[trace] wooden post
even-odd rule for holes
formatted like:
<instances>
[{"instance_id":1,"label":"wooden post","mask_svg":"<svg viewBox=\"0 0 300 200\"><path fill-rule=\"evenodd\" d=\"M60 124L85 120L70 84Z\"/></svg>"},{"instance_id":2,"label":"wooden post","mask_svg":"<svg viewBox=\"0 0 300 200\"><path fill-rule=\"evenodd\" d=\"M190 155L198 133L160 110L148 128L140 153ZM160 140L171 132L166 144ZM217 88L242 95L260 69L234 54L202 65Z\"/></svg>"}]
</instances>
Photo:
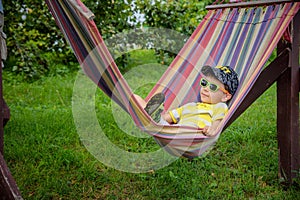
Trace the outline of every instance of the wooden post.
<instances>
[{"instance_id":1,"label":"wooden post","mask_svg":"<svg viewBox=\"0 0 300 200\"><path fill-rule=\"evenodd\" d=\"M285 180L290 186L293 182L293 179L300 176L300 147L299 112L299 101L300 81L299 62L300 30L300 12L299 10L293 19L291 27L292 35L292 43L288 44L288 43L279 42L277 50L280 54L274 62L264 70L256 82L253 88L249 93L238 109L224 127L227 127L242 113L275 81L277 81L277 123L279 158L279 176ZM287 57L286 54L287 49L290 49Z\"/></svg>"},{"instance_id":2,"label":"wooden post","mask_svg":"<svg viewBox=\"0 0 300 200\"><path fill-rule=\"evenodd\" d=\"M3 154L3 137L4 133L3 129L4 125L4 105L3 94L2 77L2 66L0 66L0 110L1 108L0 113L0 154L4 155ZM2 65L2 61L0 60L0 65ZM1 50L0 52L0 58L1 60Z\"/></svg>"},{"instance_id":3,"label":"wooden post","mask_svg":"<svg viewBox=\"0 0 300 200\"><path fill-rule=\"evenodd\" d=\"M22 198L18 188L15 181L12 176L6 163L3 157L4 147L4 120L7 121L8 119L7 113L9 116L9 110L4 101L3 96L2 74L2 60L3 54L2 50L7 47L2 42L2 35L3 31L4 19L3 11L1 8L0 17L0 70L0 122L0 199L13 200L17 200L15 199L21 200ZM2 0L0 0L1 7L2 9Z\"/></svg>"},{"instance_id":4,"label":"wooden post","mask_svg":"<svg viewBox=\"0 0 300 200\"><path fill-rule=\"evenodd\" d=\"M0 199L11 200L21 200L23 199L15 182L3 157L1 153L0 155Z\"/></svg>"},{"instance_id":5,"label":"wooden post","mask_svg":"<svg viewBox=\"0 0 300 200\"><path fill-rule=\"evenodd\" d=\"M298 12L294 18L291 25L292 37L291 50L288 58L286 62L288 69L280 77L277 82L277 126L278 138L279 160L279 176L285 179L290 186L293 182L293 179L297 177L300 173L300 153L299 120L299 83L300 85L299 76L299 56L300 34L300 12ZM277 47L282 48L282 44Z\"/></svg>"}]
</instances>

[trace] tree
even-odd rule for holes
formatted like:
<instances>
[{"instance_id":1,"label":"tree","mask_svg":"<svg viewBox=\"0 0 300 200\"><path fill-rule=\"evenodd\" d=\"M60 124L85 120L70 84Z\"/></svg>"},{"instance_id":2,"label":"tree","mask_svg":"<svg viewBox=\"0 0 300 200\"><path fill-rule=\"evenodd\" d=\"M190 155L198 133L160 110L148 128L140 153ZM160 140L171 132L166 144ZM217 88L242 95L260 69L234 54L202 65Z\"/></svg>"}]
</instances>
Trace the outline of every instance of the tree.
<instances>
[{"instance_id":1,"label":"tree","mask_svg":"<svg viewBox=\"0 0 300 200\"><path fill-rule=\"evenodd\" d=\"M184 42L189 38L184 38L177 34L180 33L186 36L191 35L207 12L205 9L205 6L212 3L214 0L206 0L202 1L196 0L156 0L137 0L136 3L137 4L136 9L141 11L145 16L145 21L143 22L143 26L162 28L173 30L169 33L174 35L168 35L164 34L164 36L160 38L160 42L165 46L172 47L177 44L175 40L179 38L177 37L183 38ZM158 56L161 62L165 64L170 64L166 58L173 57L177 54L176 50L167 51L160 49L156 51ZM178 47L173 48L178 50ZM156 37L159 38L159 36Z\"/></svg>"},{"instance_id":2,"label":"tree","mask_svg":"<svg viewBox=\"0 0 300 200\"><path fill-rule=\"evenodd\" d=\"M57 64L72 65L72 62L77 62L69 46L66 42L61 32L56 25L46 5L45 1L37 0L15 0L13 1L7 1L4 3L5 13L5 27L4 31L7 35L7 45L9 53L5 70L11 70L22 75L28 79L34 79L44 75L49 71L49 67L55 67ZM86 5L97 15L95 20L104 38L114 34L128 27L127 18L129 14L127 11L129 7L123 0L113 0L109 1L86 1Z\"/></svg>"},{"instance_id":3,"label":"tree","mask_svg":"<svg viewBox=\"0 0 300 200\"><path fill-rule=\"evenodd\" d=\"M146 22L145 20L144 25L152 27L161 27L170 29L189 35L193 32L202 19L206 14L205 6L211 4L215 0L201 0L203 1L195 0L165 0L167 1L159 0L137 0L137 9L141 10L141 12L145 14Z\"/></svg>"},{"instance_id":4,"label":"tree","mask_svg":"<svg viewBox=\"0 0 300 200\"><path fill-rule=\"evenodd\" d=\"M8 59L6 63L6 67L11 69L16 72L22 73L26 76L33 78L42 74L47 70L48 66L47 60L45 56L45 52L55 52L64 49L65 44L58 44L52 41L60 40L61 36L55 27L55 22L51 20L50 12L46 12L45 6L46 8L45 2L36 0L37 1L23 0L24 1L17 0L15 1L8 1L4 3L5 15L5 28L4 30L7 35Z\"/></svg>"},{"instance_id":5,"label":"tree","mask_svg":"<svg viewBox=\"0 0 300 200\"><path fill-rule=\"evenodd\" d=\"M77 63L73 54L69 46L64 39L61 32L56 25L44 1L38 0L15 0L4 2L5 14L5 23L4 32L8 35L7 44L9 52L5 70L11 70L17 73L22 74L29 79L38 78L49 72L49 68L55 68L60 64L72 66L72 62ZM177 1L173 0L118 0L94 1L82 0L96 15L95 21L102 35L105 40L118 33L137 27L141 26L140 21L133 21L137 23L130 24L128 19L132 20L133 12L139 12L145 15L145 22L141 25L151 27L160 27L167 28L189 35L191 34L206 12L204 6L212 2L212 0L199 1L195 0L190 1L186 0L181 0ZM161 38L164 42L168 41ZM116 45L112 42L111 46Z\"/></svg>"}]
</instances>

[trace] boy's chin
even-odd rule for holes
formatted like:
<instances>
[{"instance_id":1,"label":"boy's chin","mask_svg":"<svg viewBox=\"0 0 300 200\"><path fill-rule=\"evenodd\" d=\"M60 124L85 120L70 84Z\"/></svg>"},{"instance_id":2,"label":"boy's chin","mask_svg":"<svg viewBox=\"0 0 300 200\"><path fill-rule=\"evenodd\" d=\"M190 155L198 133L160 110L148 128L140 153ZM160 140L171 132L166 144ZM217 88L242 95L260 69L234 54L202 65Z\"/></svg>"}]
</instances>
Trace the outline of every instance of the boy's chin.
<instances>
[{"instance_id":1,"label":"boy's chin","mask_svg":"<svg viewBox=\"0 0 300 200\"><path fill-rule=\"evenodd\" d=\"M211 100L208 98L202 98L201 96L201 102L204 103L211 103Z\"/></svg>"}]
</instances>

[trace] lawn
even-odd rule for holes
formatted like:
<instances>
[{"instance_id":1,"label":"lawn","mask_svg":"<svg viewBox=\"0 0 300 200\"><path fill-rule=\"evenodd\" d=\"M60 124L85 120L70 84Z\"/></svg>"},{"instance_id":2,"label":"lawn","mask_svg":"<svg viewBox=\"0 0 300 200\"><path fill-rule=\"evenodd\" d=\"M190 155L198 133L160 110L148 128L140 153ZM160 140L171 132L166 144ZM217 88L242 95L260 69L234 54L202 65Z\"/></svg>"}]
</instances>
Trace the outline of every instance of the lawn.
<instances>
[{"instance_id":1,"label":"lawn","mask_svg":"<svg viewBox=\"0 0 300 200\"><path fill-rule=\"evenodd\" d=\"M14 81L4 71L4 97L11 110L11 118L5 129L5 158L18 185L24 199L139 199L183 199L187 200L198 199L300 199L300 189L296 185L285 189L278 178L278 156L276 130L276 86L274 85L266 92L243 114L228 128L224 131L214 148L206 155L191 161L181 158L162 168L141 173L132 173L121 171L103 164L88 151L81 136L77 131L72 112L72 102L75 83L78 79L77 73L71 73L66 76L47 77L33 83L20 82ZM115 116L115 112L118 108L101 91L97 90L94 97L96 103L95 112L102 129L108 139L118 147L129 152L149 152L157 150L158 146L153 140L137 130L126 115ZM137 52L132 57L133 68L124 75L135 92L145 97L165 67L158 64L146 64L156 62L151 52ZM153 65L160 70L152 70ZM119 124L125 125L120 128ZM129 130L133 133L128 135Z\"/></svg>"}]
</instances>

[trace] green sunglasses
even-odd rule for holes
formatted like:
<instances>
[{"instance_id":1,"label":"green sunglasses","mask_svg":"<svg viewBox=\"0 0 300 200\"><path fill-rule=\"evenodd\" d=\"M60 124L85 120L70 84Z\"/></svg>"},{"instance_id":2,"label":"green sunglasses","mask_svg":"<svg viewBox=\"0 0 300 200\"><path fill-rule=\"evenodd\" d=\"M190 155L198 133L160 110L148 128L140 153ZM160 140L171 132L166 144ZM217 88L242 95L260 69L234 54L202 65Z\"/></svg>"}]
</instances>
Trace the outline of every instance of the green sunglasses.
<instances>
[{"instance_id":1,"label":"green sunglasses","mask_svg":"<svg viewBox=\"0 0 300 200\"><path fill-rule=\"evenodd\" d=\"M200 86L202 86L204 88L208 87L210 91L215 92L217 92L219 89L226 94L228 94L230 93L226 90L213 83L210 82L204 78L201 78L200 82Z\"/></svg>"}]
</instances>

